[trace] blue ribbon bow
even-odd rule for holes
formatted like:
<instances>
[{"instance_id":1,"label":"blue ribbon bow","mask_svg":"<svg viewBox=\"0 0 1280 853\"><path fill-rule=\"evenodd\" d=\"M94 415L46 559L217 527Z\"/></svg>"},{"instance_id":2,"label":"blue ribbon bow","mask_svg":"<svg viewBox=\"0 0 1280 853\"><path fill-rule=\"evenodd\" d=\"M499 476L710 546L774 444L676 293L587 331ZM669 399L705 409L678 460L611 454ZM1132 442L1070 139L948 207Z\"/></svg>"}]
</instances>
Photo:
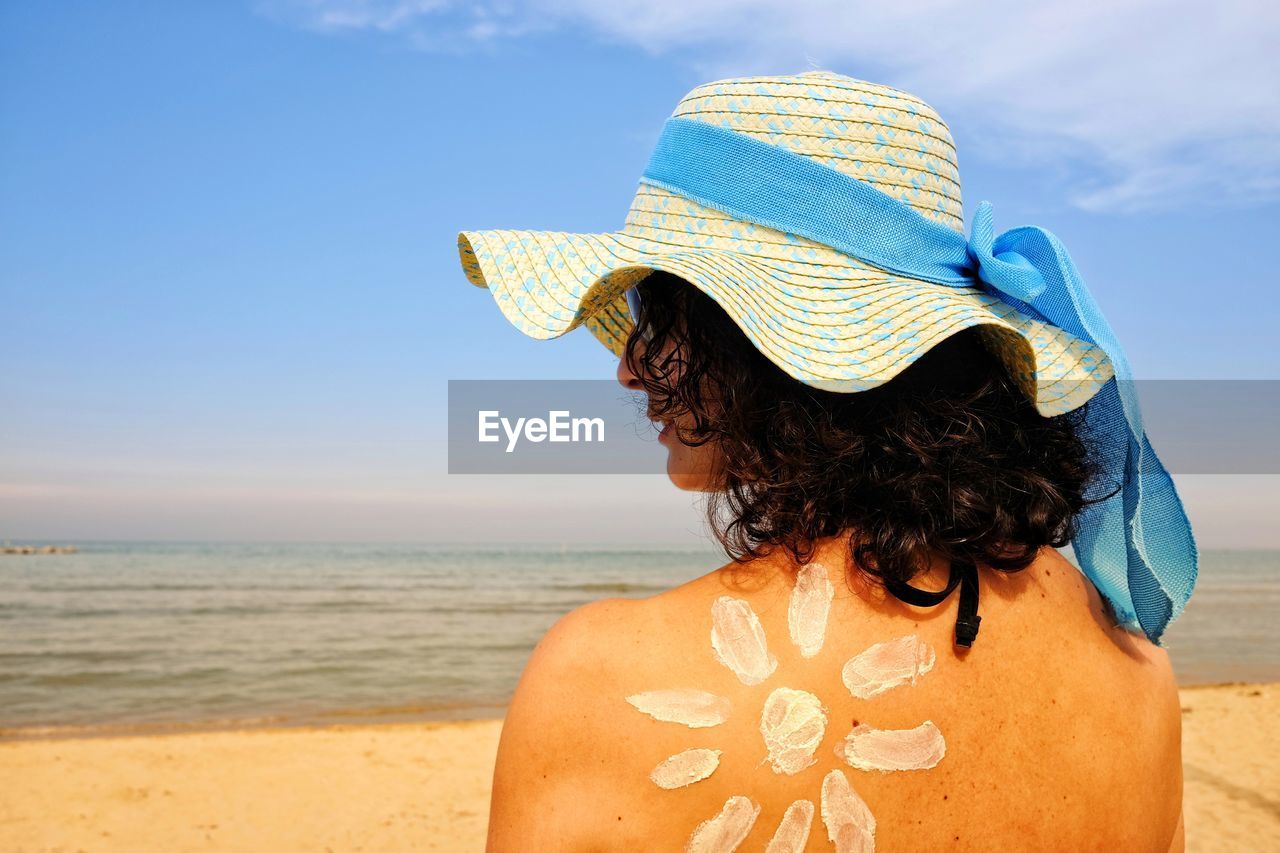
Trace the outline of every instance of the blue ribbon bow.
<instances>
[{"instance_id":1,"label":"blue ribbon bow","mask_svg":"<svg viewBox=\"0 0 1280 853\"><path fill-rule=\"evenodd\" d=\"M1002 293L1029 304L1046 289L1046 282L1036 267L1025 257L1009 247L1010 239L1017 232L1007 232L1001 235L998 242L994 237L992 204L983 200L976 211L967 248L967 254L975 265L977 277Z\"/></svg>"},{"instance_id":2,"label":"blue ribbon bow","mask_svg":"<svg viewBox=\"0 0 1280 853\"><path fill-rule=\"evenodd\" d=\"M783 148L704 122L676 117L668 119L641 180L737 218L810 239L888 271L948 286L983 287L1018 310L1062 329L1103 349L1113 365L1114 375L1086 405L1086 429L1099 444L1100 475L1086 496L1093 502L1080 515L1072 546L1082 569L1110 603L1119 621L1158 642L1169 622L1181 612L1195 585L1199 558L1190 525L1172 481L1147 439L1127 358L1060 240L1039 227L1020 227L995 235L991 205L984 200L976 211L969 239L854 177Z\"/></svg>"}]
</instances>

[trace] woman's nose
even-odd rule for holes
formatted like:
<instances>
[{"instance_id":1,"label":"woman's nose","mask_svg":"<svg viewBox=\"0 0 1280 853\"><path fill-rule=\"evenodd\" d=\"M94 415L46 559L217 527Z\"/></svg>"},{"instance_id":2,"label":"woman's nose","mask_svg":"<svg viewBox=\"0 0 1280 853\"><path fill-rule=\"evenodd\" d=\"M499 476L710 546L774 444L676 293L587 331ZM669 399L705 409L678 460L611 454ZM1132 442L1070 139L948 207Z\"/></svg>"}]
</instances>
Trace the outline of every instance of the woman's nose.
<instances>
[{"instance_id":1,"label":"woman's nose","mask_svg":"<svg viewBox=\"0 0 1280 853\"><path fill-rule=\"evenodd\" d=\"M622 357L620 357L616 373L617 380L621 385L629 390L642 390L643 386L628 364L625 352ZM643 345L637 342L637 349L635 350L637 358L642 354L638 347Z\"/></svg>"}]
</instances>

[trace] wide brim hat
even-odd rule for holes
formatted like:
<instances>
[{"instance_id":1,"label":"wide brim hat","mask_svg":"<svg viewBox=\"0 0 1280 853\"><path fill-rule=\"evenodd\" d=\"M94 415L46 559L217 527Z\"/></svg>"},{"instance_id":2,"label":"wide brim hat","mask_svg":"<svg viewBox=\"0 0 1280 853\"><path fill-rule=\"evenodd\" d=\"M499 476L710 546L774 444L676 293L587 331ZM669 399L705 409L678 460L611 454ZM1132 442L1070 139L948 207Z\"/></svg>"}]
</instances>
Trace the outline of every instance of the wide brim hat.
<instances>
[{"instance_id":1,"label":"wide brim hat","mask_svg":"<svg viewBox=\"0 0 1280 853\"><path fill-rule=\"evenodd\" d=\"M775 365L802 383L829 390L854 393L891 379L936 344L964 329L975 327L1044 416L1058 415L1084 404L1112 374L1112 365L1102 348L1012 305L982 287L942 283L902 274L812 239L735 216L650 180L642 180L621 228L612 232L580 233L534 230L470 230L459 232L457 246L468 281L489 290L506 318L523 333L538 339L556 338L583 324L613 353L620 355L633 328L623 292L657 269L682 278L712 298ZM705 123L799 155L850 176L903 203L932 222L963 235L963 209L955 146L946 124L930 106L912 94L827 71L812 71L794 75L726 79L697 86L681 100L670 117Z\"/></svg>"},{"instance_id":2,"label":"wide brim hat","mask_svg":"<svg viewBox=\"0 0 1280 853\"><path fill-rule=\"evenodd\" d=\"M602 233L502 230L461 231L457 240L466 278L491 292L507 319L534 338L554 338L584 324L615 354L621 354L633 329L624 292L658 269L682 278L714 299L770 361L800 382L838 392L858 392L890 380L932 347L964 329L974 328L1043 415L1058 416L1088 403L1083 425L1096 447L1097 470L1071 542L1081 568L1105 596L1120 623L1157 641L1191 596L1198 570L1198 550L1172 479L1149 443L1124 350L1060 240L1043 228L1025 225L995 235L991 204L978 204L966 239L956 154L950 131L932 108L912 94L827 71L727 79L694 87L665 122L622 228Z\"/></svg>"}]
</instances>

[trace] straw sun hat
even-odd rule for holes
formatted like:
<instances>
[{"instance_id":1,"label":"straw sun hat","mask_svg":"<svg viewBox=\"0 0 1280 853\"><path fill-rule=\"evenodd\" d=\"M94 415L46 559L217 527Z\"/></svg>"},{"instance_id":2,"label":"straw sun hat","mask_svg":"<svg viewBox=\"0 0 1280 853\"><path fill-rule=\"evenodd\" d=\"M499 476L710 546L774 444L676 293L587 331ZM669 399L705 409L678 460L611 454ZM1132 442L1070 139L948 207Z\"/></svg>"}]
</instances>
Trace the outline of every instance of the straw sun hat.
<instances>
[{"instance_id":1,"label":"straw sun hat","mask_svg":"<svg viewBox=\"0 0 1280 853\"><path fill-rule=\"evenodd\" d=\"M974 326L1042 414L1057 416L1089 402L1087 422L1091 432L1120 439L1101 464L1107 486L1122 488L1084 511L1073 546L1082 568L1109 600L1119 622L1157 639L1191 594L1198 566L1194 538L1172 481L1147 440L1125 355L1061 243L1045 230L1029 226L994 235L991 208L985 201L975 210L970 237L965 236L956 150L946 124L930 106L911 94L824 70L793 75L748 77L710 82L690 90L666 121L621 229L607 233L572 233L530 230L472 230L459 232L457 246L468 281L489 289L504 315L526 335L547 340L584 325L615 354L621 354L633 327L624 292L656 269L676 275L709 295L775 365L802 383L839 392L856 392L891 379L941 340Z\"/></svg>"},{"instance_id":2,"label":"straw sun hat","mask_svg":"<svg viewBox=\"0 0 1280 853\"><path fill-rule=\"evenodd\" d=\"M935 344L966 327L981 326L985 342L999 353L1044 415L1060 414L1082 404L1111 374L1111 366L1096 346L1024 314L978 287L958 287L912 278L883 269L816 241L745 220L644 180L619 231L592 234L521 230L463 231L457 242L466 276L475 286L488 287L505 316L522 332L539 339L554 338L584 323L613 353L620 355L632 325L622 293L654 270L664 270L690 282L713 298L767 357L799 382L838 391L856 391L893 377ZM812 71L797 75L726 80L698 86L681 100L672 116L708 123L783 148L865 182L963 237L960 179L955 148L946 125L933 109L911 94L826 71Z\"/></svg>"}]
</instances>

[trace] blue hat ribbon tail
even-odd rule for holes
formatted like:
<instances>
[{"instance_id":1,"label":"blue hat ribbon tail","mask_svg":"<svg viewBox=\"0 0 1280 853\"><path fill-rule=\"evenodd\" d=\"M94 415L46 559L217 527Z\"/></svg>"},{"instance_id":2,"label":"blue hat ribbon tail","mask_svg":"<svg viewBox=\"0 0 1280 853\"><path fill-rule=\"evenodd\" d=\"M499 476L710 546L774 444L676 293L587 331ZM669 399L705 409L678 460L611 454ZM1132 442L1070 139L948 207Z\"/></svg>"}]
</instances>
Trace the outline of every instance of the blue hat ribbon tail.
<instances>
[{"instance_id":1,"label":"blue hat ribbon tail","mask_svg":"<svg viewBox=\"0 0 1280 853\"><path fill-rule=\"evenodd\" d=\"M1173 482L1146 435L1131 369L1127 357L1060 240L1047 230L1033 226L1011 229L992 239L992 206L984 201L976 212L967 249L978 277L1004 301L1100 347L1111 360L1115 375L1086 405L1086 426L1097 447L1101 471L1089 497L1097 501L1083 511L1072 546L1081 567L1108 598L1122 621L1137 623L1150 640L1158 642L1168 624L1183 610L1196 582L1199 557L1190 524Z\"/></svg>"}]
</instances>

